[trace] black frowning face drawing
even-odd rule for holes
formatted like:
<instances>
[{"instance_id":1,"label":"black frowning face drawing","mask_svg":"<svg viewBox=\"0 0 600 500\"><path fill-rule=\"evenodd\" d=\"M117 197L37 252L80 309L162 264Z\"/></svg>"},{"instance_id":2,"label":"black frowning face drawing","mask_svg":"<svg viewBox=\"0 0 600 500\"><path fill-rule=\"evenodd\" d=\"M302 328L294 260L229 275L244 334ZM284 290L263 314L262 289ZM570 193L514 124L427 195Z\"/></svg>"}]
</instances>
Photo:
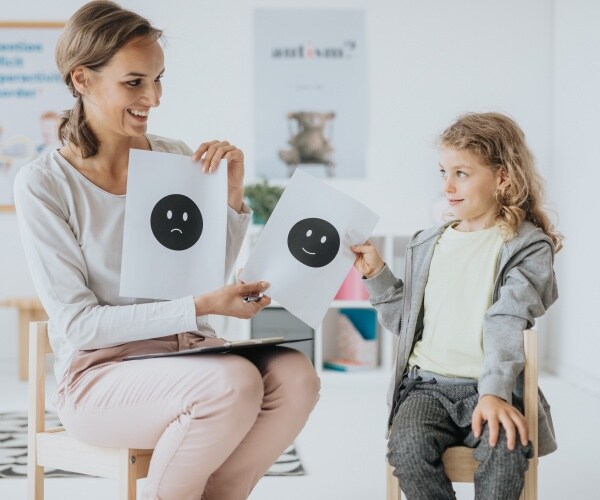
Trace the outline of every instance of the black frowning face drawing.
<instances>
[{"instance_id":1,"label":"black frowning face drawing","mask_svg":"<svg viewBox=\"0 0 600 500\"><path fill-rule=\"evenodd\" d=\"M287 242L290 253L300 262L308 266L317 268L325 266L332 262L338 253L340 246L340 240L339 233L333 225L325 220L317 218L307 218L296 223L289 232Z\"/></svg>"},{"instance_id":2,"label":"black frowning face drawing","mask_svg":"<svg viewBox=\"0 0 600 500\"><path fill-rule=\"evenodd\" d=\"M200 210L193 200L184 195L178 194L173 194L165 197L158 201L152 211L150 220L152 232L160 244L169 249L174 250L185 250L193 246L199 239L202 233L203 227L203 219Z\"/></svg>"}]
</instances>

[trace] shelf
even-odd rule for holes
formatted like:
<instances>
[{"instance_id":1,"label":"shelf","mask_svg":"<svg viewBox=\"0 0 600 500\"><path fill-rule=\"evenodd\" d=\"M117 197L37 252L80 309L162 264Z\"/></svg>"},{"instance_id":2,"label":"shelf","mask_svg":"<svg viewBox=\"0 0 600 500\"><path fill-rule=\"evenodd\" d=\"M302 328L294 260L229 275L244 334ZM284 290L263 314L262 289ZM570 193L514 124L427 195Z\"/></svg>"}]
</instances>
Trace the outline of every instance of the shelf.
<instances>
[{"instance_id":1,"label":"shelf","mask_svg":"<svg viewBox=\"0 0 600 500\"><path fill-rule=\"evenodd\" d=\"M330 304L330 309L339 309L343 308L352 309L371 309L372 307L371 303L367 300L335 300Z\"/></svg>"},{"instance_id":2,"label":"shelf","mask_svg":"<svg viewBox=\"0 0 600 500\"><path fill-rule=\"evenodd\" d=\"M376 366L370 369L342 372L323 369L324 358L334 358L337 348L336 334L339 328L336 316L340 309L350 309L367 310L373 308L368 300L333 300L321 325L315 330L310 329L315 336L311 346L304 346L302 350L311 356L317 371L321 375L357 378L370 376L389 372L393 364L396 342L396 337L381 326L376 319L376 336L374 341L376 345ZM229 330L227 338L246 338L279 335L293 336L302 334L304 330L308 331L309 327L290 315L280 303L272 302L263 312L256 316L257 321L232 320L227 323ZM396 276L402 277L404 273L404 255L412 233L408 234L401 231L389 231L377 231L369 238ZM251 248L259 236L263 226L251 225L248 232L235 269L243 267Z\"/></svg>"},{"instance_id":3,"label":"shelf","mask_svg":"<svg viewBox=\"0 0 600 500\"><path fill-rule=\"evenodd\" d=\"M352 309L367 309L372 308L371 303L367 300L334 300L329 307L331 309L351 308ZM283 308L283 306L275 301L272 301L266 308Z\"/></svg>"},{"instance_id":4,"label":"shelf","mask_svg":"<svg viewBox=\"0 0 600 500\"><path fill-rule=\"evenodd\" d=\"M385 367L378 366L374 368L360 371L340 371L327 369L323 369L319 376L334 379L342 379L348 377L356 378L371 377L375 379L381 379L385 384L389 379L389 370Z\"/></svg>"}]
</instances>

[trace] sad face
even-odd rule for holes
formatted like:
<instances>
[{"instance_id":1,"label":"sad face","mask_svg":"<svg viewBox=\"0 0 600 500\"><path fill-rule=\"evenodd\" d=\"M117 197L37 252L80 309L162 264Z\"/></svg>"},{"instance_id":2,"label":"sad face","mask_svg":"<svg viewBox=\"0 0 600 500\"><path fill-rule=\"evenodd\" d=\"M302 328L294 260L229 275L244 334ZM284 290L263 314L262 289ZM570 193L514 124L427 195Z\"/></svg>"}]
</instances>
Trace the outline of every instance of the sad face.
<instances>
[{"instance_id":1,"label":"sad face","mask_svg":"<svg viewBox=\"0 0 600 500\"><path fill-rule=\"evenodd\" d=\"M200 211L197 205L189 197L179 194L173 194L162 198L155 206L152 212L150 221L153 234L160 244L171 250L185 250L191 247L197 242L201 235L203 228L203 219Z\"/></svg>"},{"instance_id":2,"label":"sad face","mask_svg":"<svg viewBox=\"0 0 600 500\"><path fill-rule=\"evenodd\" d=\"M340 238L337 230L330 222L317 218L307 218L296 223L289 232L287 242L290 253L300 262L308 266L317 268L325 266L333 261L339 251L340 245Z\"/></svg>"}]
</instances>

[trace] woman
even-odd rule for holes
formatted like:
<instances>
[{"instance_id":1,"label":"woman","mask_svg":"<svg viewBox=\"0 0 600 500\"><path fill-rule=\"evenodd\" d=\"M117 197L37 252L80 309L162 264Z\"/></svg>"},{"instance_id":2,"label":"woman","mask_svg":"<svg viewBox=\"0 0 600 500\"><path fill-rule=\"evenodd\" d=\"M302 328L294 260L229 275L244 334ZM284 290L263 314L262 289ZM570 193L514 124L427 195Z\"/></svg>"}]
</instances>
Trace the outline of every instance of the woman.
<instances>
[{"instance_id":1,"label":"woman","mask_svg":"<svg viewBox=\"0 0 600 500\"><path fill-rule=\"evenodd\" d=\"M164 62L159 40L162 34L142 17L107 1L90 1L71 17L55 49L58 69L77 100L72 110L63 117L58 130L64 146L24 167L16 180L15 193L20 228L35 287L49 316L49 336L56 358L55 371L59 383L55 397L59 416L71 435L93 445L154 449L143 498L229 500L247 498L255 484L302 429L318 397L319 381L311 364L301 352L280 347L264 349L246 356L198 356L122 362L123 356L188 348L216 335L204 318L208 313L250 318L271 302L267 296L257 302L244 302L242 297L263 292L269 285L263 282L229 285L207 294L161 302L119 297L119 281L129 149L133 148L193 155L191 150L181 142L145 134L150 110L159 105ZM203 142L193 154L205 172L214 172L222 159L228 162L228 217L226 267L230 272L249 221L249 211L243 202L244 157L239 149L225 141Z\"/></svg>"}]
</instances>

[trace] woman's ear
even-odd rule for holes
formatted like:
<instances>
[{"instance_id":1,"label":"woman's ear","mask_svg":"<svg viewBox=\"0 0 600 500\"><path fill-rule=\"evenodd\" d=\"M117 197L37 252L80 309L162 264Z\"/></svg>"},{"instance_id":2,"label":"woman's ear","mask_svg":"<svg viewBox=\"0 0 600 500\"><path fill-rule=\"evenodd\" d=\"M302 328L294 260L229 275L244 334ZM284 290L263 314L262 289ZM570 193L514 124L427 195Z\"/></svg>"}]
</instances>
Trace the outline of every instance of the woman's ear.
<instances>
[{"instance_id":1,"label":"woman's ear","mask_svg":"<svg viewBox=\"0 0 600 500\"><path fill-rule=\"evenodd\" d=\"M89 71L87 67L82 66L78 66L71 71L71 80L75 89L79 95L85 95L89 87Z\"/></svg>"}]
</instances>

